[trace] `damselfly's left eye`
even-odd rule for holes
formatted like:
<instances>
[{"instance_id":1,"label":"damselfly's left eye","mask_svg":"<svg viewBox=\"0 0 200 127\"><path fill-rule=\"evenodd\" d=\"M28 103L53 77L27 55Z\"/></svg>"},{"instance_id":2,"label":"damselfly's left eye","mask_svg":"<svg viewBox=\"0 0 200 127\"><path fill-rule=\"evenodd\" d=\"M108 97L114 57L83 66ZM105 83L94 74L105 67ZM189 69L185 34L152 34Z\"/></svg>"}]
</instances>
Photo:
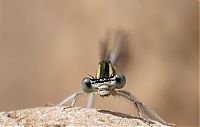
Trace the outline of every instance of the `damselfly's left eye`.
<instances>
[{"instance_id":1,"label":"damselfly's left eye","mask_svg":"<svg viewBox=\"0 0 200 127\"><path fill-rule=\"evenodd\" d=\"M90 78L84 78L81 83L81 86L83 91L88 93L92 92L92 87L91 83Z\"/></svg>"},{"instance_id":2,"label":"damselfly's left eye","mask_svg":"<svg viewBox=\"0 0 200 127\"><path fill-rule=\"evenodd\" d=\"M124 75L121 73L119 73L115 75L116 88L120 89L123 88L126 83L126 79Z\"/></svg>"}]
</instances>

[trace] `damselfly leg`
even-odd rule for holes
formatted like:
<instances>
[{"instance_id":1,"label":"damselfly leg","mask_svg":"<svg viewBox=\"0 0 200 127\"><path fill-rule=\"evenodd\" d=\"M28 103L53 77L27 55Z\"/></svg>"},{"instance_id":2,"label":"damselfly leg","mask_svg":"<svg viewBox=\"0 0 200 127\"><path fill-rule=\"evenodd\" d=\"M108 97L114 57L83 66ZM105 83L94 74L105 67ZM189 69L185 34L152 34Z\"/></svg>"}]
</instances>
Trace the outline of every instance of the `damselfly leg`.
<instances>
[{"instance_id":1,"label":"damselfly leg","mask_svg":"<svg viewBox=\"0 0 200 127\"><path fill-rule=\"evenodd\" d=\"M111 50L108 47L108 41L110 41L109 37L108 37L103 41L102 45L101 62L99 62L99 65L95 77L91 76L89 77L85 77L81 82L81 91L77 92L70 96L65 99L56 106L65 106L70 107L74 106L75 103L79 95L80 95L85 92L89 94L87 106L90 107L94 106L93 105L94 99L94 94L96 93L101 97L107 97L111 95L114 96L120 96L132 102L136 108L137 109L138 117L146 120L150 120L157 121L163 124L168 125L174 125L166 122L154 112L151 110L135 97L135 96L124 90L120 90L125 86L126 82L126 79L124 75L116 70L116 65L122 53L123 45L125 43L127 43L127 33L126 35L123 31L119 31L115 34L114 39L115 44L114 46L115 48Z\"/></svg>"}]
</instances>

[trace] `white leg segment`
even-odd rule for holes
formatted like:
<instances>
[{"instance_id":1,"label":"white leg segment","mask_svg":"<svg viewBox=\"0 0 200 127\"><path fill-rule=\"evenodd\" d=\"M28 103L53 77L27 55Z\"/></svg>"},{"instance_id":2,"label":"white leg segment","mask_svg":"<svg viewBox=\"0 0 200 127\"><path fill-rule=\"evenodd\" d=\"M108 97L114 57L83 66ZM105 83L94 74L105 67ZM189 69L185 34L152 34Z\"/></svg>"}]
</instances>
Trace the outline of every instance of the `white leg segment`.
<instances>
[{"instance_id":1,"label":"white leg segment","mask_svg":"<svg viewBox=\"0 0 200 127\"><path fill-rule=\"evenodd\" d=\"M87 108L92 108L94 104L95 96L95 94L94 93L90 93L88 96L87 103Z\"/></svg>"},{"instance_id":2,"label":"white leg segment","mask_svg":"<svg viewBox=\"0 0 200 127\"><path fill-rule=\"evenodd\" d=\"M153 111L154 110L148 109L150 108L146 106L133 95L132 96L129 92L122 90L118 90L117 92L116 90L116 95L121 96L133 102L134 104L137 109L138 115L139 117L144 119L147 120L154 120L159 122L165 125L169 125L172 126L175 124L168 123L165 121Z\"/></svg>"},{"instance_id":3,"label":"white leg segment","mask_svg":"<svg viewBox=\"0 0 200 127\"><path fill-rule=\"evenodd\" d=\"M83 93L83 91L78 91L80 92L77 92L68 97L67 97L62 101L58 104L56 105L59 106L68 106L73 107L76 101L77 97ZM71 104L70 105L70 103L71 103Z\"/></svg>"}]
</instances>

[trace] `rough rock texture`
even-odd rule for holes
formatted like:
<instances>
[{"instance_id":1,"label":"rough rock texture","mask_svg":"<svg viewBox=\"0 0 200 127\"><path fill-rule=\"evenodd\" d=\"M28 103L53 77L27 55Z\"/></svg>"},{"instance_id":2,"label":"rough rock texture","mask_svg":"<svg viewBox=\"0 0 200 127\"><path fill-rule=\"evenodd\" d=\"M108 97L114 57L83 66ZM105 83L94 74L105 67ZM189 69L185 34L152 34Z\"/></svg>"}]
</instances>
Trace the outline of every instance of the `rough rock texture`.
<instances>
[{"instance_id":1,"label":"rough rock texture","mask_svg":"<svg viewBox=\"0 0 200 127\"><path fill-rule=\"evenodd\" d=\"M92 109L77 107L70 108L60 107L39 107L37 108L27 109L8 112L0 112L0 126L13 126L17 125L28 126L95 126L137 126L141 125L146 126L159 126L163 124L161 124L157 122L151 121L146 121L129 115L115 112L108 111L104 110Z\"/></svg>"}]
</instances>

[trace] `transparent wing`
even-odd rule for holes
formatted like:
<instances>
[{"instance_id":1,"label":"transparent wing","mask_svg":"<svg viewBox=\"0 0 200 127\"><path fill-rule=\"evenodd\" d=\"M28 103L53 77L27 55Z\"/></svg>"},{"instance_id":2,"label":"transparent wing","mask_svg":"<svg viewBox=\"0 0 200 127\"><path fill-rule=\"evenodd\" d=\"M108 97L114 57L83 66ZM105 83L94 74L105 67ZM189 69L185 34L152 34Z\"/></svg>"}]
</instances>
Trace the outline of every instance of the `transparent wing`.
<instances>
[{"instance_id":1,"label":"transparent wing","mask_svg":"<svg viewBox=\"0 0 200 127\"><path fill-rule=\"evenodd\" d=\"M126 33L125 32L125 31L120 30L116 32L113 38L113 44L114 44L110 50L108 57L109 55L109 59L113 65L117 65L117 63L119 63L121 64L117 66L127 66L125 65L124 64L126 63L127 65L128 61L129 57L127 56L129 56L128 43L129 42L128 38L128 34ZM123 61L123 64L122 63Z\"/></svg>"},{"instance_id":2,"label":"transparent wing","mask_svg":"<svg viewBox=\"0 0 200 127\"><path fill-rule=\"evenodd\" d=\"M125 31L121 30L119 30L112 32L108 32L104 39L100 41L100 61L106 60L110 60L113 65L116 66L116 64L119 69L120 67L120 70L125 69L123 68L128 66L127 65L129 59L128 40L128 35ZM92 108L94 104L95 96L95 94L94 93L90 93L88 96L87 105L88 108ZM118 66L117 64L118 62Z\"/></svg>"},{"instance_id":3,"label":"transparent wing","mask_svg":"<svg viewBox=\"0 0 200 127\"><path fill-rule=\"evenodd\" d=\"M102 61L106 59L108 59L109 53L108 49L109 45L108 46L110 38L110 37L107 33L107 35L104 39L100 41L99 45L100 49L99 47L100 54L99 52L100 56L100 61Z\"/></svg>"},{"instance_id":4,"label":"transparent wing","mask_svg":"<svg viewBox=\"0 0 200 127\"><path fill-rule=\"evenodd\" d=\"M120 63L120 65L118 65L118 66L122 65L125 66L127 65L122 64L122 62L127 64L130 57L129 56L129 51L128 47L129 40L128 35L125 31L121 30L117 30L117 31L107 33L106 37L101 41L100 42L100 57L101 61L104 60L110 60L113 65L117 65L115 64Z\"/></svg>"}]
</instances>

